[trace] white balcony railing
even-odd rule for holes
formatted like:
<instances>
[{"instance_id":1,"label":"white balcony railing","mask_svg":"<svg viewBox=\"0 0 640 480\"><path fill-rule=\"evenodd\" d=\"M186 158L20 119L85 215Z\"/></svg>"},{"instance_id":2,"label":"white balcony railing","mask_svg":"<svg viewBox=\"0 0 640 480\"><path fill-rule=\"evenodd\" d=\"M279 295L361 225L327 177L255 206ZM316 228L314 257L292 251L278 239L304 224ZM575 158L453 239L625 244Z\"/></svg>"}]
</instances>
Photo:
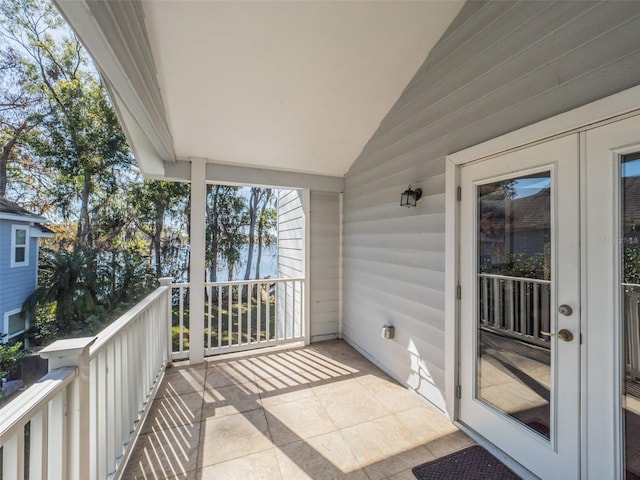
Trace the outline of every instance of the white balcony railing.
<instances>
[{"instance_id":1,"label":"white balcony railing","mask_svg":"<svg viewBox=\"0 0 640 480\"><path fill-rule=\"evenodd\" d=\"M212 355L300 341L305 339L304 304L304 279L300 278L223 282L209 282L205 284L205 306L204 337L205 355ZM186 359L189 354L189 307L189 283L172 284L172 359Z\"/></svg>"},{"instance_id":2,"label":"white balcony railing","mask_svg":"<svg viewBox=\"0 0 640 480\"><path fill-rule=\"evenodd\" d=\"M494 331L503 335L513 337L535 345L549 347L548 337L540 335L541 331L549 331L550 321L551 281L489 274L478 274L479 286L479 312L481 327L486 330Z\"/></svg>"},{"instance_id":3,"label":"white balcony railing","mask_svg":"<svg viewBox=\"0 0 640 480\"><path fill-rule=\"evenodd\" d=\"M640 284L622 283L623 301L623 312L626 343L624 346L627 379L637 382L640 381Z\"/></svg>"},{"instance_id":4,"label":"white balcony railing","mask_svg":"<svg viewBox=\"0 0 640 480\"><path fill-rule=\"evenodd\" d=\"M169 333L170 279L163 279L160 287L95 337L58 341L41 351L41 356L49 359L49 373L15 400L2 409L0 421L0 445L2 449L2 480L10 480L26 478L75 480L120 478L132 444L147 413L169 357L170 337Z\"/></svg>"}]
</instances>

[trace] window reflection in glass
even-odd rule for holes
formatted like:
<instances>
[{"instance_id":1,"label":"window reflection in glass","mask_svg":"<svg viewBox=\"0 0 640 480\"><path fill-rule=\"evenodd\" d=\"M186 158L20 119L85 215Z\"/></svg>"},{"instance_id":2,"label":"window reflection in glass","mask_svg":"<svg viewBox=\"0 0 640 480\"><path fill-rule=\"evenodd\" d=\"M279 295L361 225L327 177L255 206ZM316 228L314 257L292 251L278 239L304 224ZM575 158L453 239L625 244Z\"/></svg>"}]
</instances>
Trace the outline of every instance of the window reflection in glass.
<instances>
[{"instance_id":1,"label":"window reflection in glass","mask_svg":"<svg viewBox=\"0 0 640 480\"><path fill-rule=\"evenodd\" d=\"M551 290L551 173L547 171L477 186L478 318L476 385L476 396L546 438L550 438L550 343L539 331L549 331Z\"/></svg>"}]
</instances>

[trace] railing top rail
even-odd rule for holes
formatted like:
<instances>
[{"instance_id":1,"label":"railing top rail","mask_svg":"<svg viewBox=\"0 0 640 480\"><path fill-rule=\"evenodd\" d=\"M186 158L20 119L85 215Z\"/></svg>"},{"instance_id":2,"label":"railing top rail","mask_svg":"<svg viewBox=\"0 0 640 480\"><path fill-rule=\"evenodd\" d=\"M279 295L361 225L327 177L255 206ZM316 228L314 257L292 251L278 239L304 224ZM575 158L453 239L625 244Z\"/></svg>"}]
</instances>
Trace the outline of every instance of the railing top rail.
<instances>
[{"instance_id":1,"label":"railing top rail","mask_svg":"<svg viewBox=\"0 0 640 480\"><path fill-rule=\"evenodd\" d=\"M289 281L303 281L306 279L302 277L296 277L294 278L271 278L267 279L247 280L230 281L222 282L205 282L205 286L217 286L240 285L263 284L267 283L270 284L277 283L281 283ZM189 287L191 283L187 282L180 283L173 283L172 286L173 288L182 287Z\"/></svg>"},{"instance_id":2,"label":"railing top rail","mask_svg":"<svg viewBox=\"0 0 640 480\"><path fill-rule=\"evenodd\" d=\"M92 358L114 337L121 331L134 319L170 288L169 286L160 286L146 297L122 315L98 334L95 342L90 348L90 357Z\"/></svg>"},{"instance_id":3,"label":"railing top rail","mask_svg":"<svg viewBox=\"0 0 640 480\"><path fill-rule=\"evenodd\" d=\"M624 282L620 284L625 287L640 287L640 284L630 283L624 283Z\"/></svg>"},{"instance_id":4,"label":"railing top rail","mask_svg":"<svg viewBox=\"0 0 640 480\"><path fill-rule=\"evenodd\" d=\"M0 445L3 445L36 414L46 406L50 400L71 382L76 376L76 369L71 367L54 370L50 372L20 395L19 399L11 402L1 410L0 421Z\"/></svg>"},{"instance_id":5,"label":"railing top rail","mask_svg":"<svg viewBox=\"0 0 640 480\"><path fill-rule=\"evenodd\" d=\"M535 279L523 277L512 276L508 276L493 274L482 273L478 273L477 276L484 278L493 278L498 279L518 281L534 283L545 284L551 284L551 280L547 280Z\"/></svg>"}]
</instances>

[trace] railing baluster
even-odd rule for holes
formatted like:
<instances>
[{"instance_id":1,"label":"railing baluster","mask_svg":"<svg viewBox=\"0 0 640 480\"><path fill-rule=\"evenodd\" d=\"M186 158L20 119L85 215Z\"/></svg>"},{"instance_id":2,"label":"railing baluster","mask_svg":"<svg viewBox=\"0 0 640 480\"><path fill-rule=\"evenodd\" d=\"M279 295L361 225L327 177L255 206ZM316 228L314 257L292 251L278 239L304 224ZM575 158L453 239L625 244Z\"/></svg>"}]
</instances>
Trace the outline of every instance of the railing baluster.
<instances>
[{"instance_id":1,"label":"railing baluster","mask_svg":"<svg viewBox=\"0 0 640 480\"><path fill-rule=\"evenodd\" d=\"M23 470L24 466L24 461L23 457L24 453L24 434L23 430L20 430L12 436L12 438L3 445L3 474L2 478L11 479L17 479L24 478L24 474Z\"/></svg>"},{"instance_id":2,"label":"railing baluster","mask_svg":"<svg viewBox=\"0 0 640 480\"><path fill-rule=\"evenodd\" d=\"M209 286L205 288L207 292L207 320L206 327L208 332L207 335L207 348L211 348L212 344L213 317L212 307L212 303L213 287Z\"/></svg>"},{"instance_id":3,"label":"railing baluster","mask_svg":"<svg viewBox=\"0 0 640 480\"><path fill-rule=\"evenodd\" d=\"M247 286L247 343L249 344L253 343L251 338L252 330L251 325L252 327L252 317L253 319L252 310L252 301L253 288L254 284L250 283Z\"/></svg>"},{"instance_id":4,"label":"railing baluster","mask_svg":"<svg viewBox=\"0 0 640 480\"><path fill-rule=\"evenodd\" d=\"M184 287L180 286L179 289L179 350L178 348L179 353L183 353L184 349L183 337L184 333Z\"/></svg>"},{"instance_id":5,"label":"railing baluster","mask_svg":"<svg viewBox=\"0 0 640 480\"><path fill-rule=\"evenodd\" d=\"M266 298L267 296L266 309L265 327L266 329L266 341L270 340L271 316L271 284L267 282ZM274 304L274 318L277 319L277 313ZM275 287L275 282L274 285Z\"/></svg>"},{"instance_id":6,"label":"railing baluster","mask_svg":"<svg viewBox=\"0 0 640 480\"><path fill-rule=\"evenodd\" d=\"M238 333L238 345L242 345L242 314L243 292L243 285L237 285L238 293L237 305Z\"/></svg>"},{"instance_id":7,"label":"railing baluster","mask_svg":"<svg viewBox=\"0 0 640 480\"><path fill-rule=\"evenodd\" d=\"M219 349L222 345L222 311L223 307L222 294L222 287L217 287L218 293L218 301L217 305L218 313L218 332L217 330L218 345Z\"/></svg>"},{"instance_id":8,"label":"railing baluster","mask_svg":"<svg viewBox=\"0 0 640 480\"><path fill-rule=\"evenodd\" d=\"M29 478L36 478L43 480L47 480L48 445L48 408L46 406L33 416L30 422L29 465Z\"/></svg>"},{"instance_id":9,"label":"railing baluster","mask_svg":"<svg viewBox=\"0 0 640 480\"><path fill-rule=\"evenodd\" d=\"M531 334L535 331L539 331L540 317L540 284L532 284L533 292L533 318ZM526 330L521 333L525 334L530 333Z\"/></svg>"}]
</instances>

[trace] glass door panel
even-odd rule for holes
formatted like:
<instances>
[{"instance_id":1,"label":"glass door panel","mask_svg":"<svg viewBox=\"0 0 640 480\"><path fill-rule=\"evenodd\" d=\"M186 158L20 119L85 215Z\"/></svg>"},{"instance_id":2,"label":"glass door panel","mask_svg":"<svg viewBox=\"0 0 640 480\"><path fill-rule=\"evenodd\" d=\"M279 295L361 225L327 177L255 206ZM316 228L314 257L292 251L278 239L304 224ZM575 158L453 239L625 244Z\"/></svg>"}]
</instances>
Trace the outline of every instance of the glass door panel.
<instances>
[{"instance_id":1,"label":"glass door panel","mask_svg":"<svg viewBox=\"0 0 640 480\"><path fill-rule=\"evenodd\" d=\"M551 240L552 236L551 215L551 171L545 171L476 186L477 210L477 325L476 397L516 420L545 438L550 439L551 360L549 336L551 311Z\"/></svg>"},{"instance_id":2,"label":"glass door panel","mask_svg":"<svg viewBox=\"0 0 640 480\"><path fill-rule=\"evenodd\" d=\"M621 293L622 332L623 340L622 344L624 381L622 383L622 405L623 409L625 470L627 479L640 479L640 152L623 156L621 165L622 219L620 223L622 231Z\"/></svg>"}]
</instances>

